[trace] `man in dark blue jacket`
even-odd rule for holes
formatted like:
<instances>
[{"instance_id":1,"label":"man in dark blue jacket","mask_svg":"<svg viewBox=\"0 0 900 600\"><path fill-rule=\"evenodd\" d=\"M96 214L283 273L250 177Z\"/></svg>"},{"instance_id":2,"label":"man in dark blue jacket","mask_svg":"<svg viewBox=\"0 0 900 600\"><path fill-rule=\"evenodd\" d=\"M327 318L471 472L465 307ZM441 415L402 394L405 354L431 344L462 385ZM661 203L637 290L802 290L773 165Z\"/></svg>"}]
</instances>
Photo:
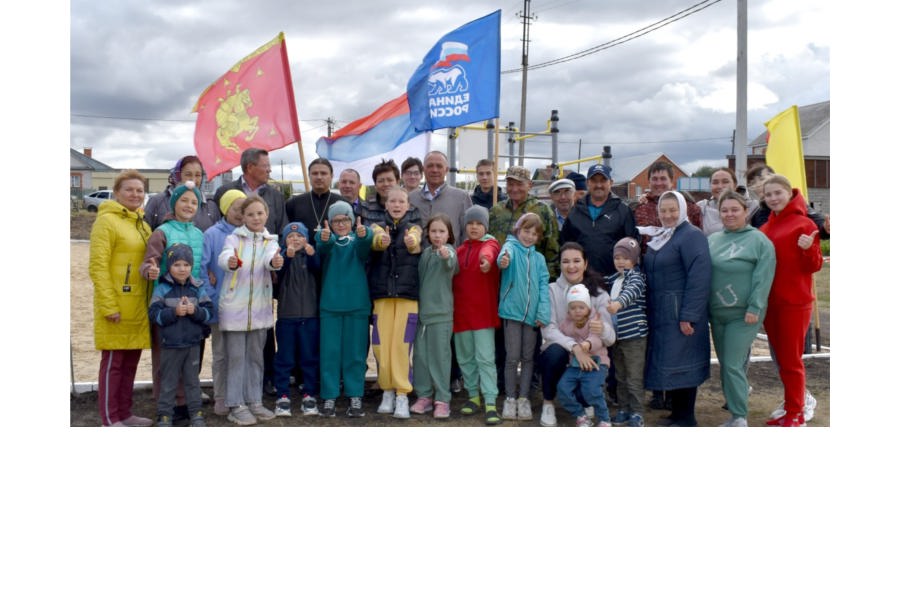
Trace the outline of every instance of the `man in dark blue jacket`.
<instances>
[{"instance_id":1,"label":"man in dark blue jacket","mask_svg":"<svg viewBox=\"0 0 900 600\"><path fill-rule=\"evenodd\" d=\"M569 213L560 236L561 245L569 241L577 242L585 249L590 267L605 276L616 272L613 260L613 250L616 243L622 238L628 236L640 240L631 209L619 198L610 192L613 182L610 167L602 164L595 164L588 169L587 178L588 195L576 203Z\"/></svg>"}]
</instances>

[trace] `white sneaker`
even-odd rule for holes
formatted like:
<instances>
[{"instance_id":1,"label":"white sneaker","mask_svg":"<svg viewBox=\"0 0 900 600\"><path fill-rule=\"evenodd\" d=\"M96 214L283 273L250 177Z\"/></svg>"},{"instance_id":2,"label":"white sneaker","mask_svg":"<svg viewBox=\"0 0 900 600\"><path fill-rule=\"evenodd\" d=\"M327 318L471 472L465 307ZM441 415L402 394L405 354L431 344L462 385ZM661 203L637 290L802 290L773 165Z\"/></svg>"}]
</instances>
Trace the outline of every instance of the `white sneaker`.
<instances>
[{"instance_id":1,"label":"white sneaker","mask_svg":"<svg viewBox=\"0 0 900 600\"><path fill-rule=\"evenodd\" d=\"M516 399L511 397L506 397L504 401L501 418L505 420L516 420L517 416L517 406Z\"/></svg>"},{"instance_id":2,"label":"white sneaker","mask_svg":"<svg viewBox=\"0 0 900 600\"><path fill-rule=\"evenodd\" d=\"M317 402L315 398L309 395L304 395L301 402L302 413L305 416L319 415L318 409Z\"/></svg>"},{"instance_id":3,"label":"white sneaker","mask_svg":"<svg viewBox=\"0 0 900 600\"><path fill-rule=\"evenodd\" d=\"M817 406L817 401L807 389L805 392L805 397L803 413L805 422L813 418L815 409ZM770 415L770 420L774 419L778 419L785 416L786 412L784 408L784 402L782 401L779 405Z\"/></svg>"},{"instance_id":4,"label":"white sneaker","mask_svg":"<svg viewBox=\"0 0 900 600\"><path fill-rule=\"evenodd\" d=\"M815 408L817 407L817 401L807 388L805 392L805 399L803 413L805 422L808 422L813 419L814 415Z\"/></svg>"},{"instance_id":5,"label":"white sneaker","mask_svg":"<svg viewBox=\"0 0 900 600\"><path fill-rule=\"evenodd\" d=\"M246 405L239 405L239 406L231 408L227 416L227 420L240 426L248 426L257 424L257 419L250 411Z\"/></svg>"},{"instance_id":6,"label":"white sneaker","mask_svg":"<svg viewBox=\"0 0 900 600\"><path fill-rule=\"evenodd\" d=\"M529 421L533 419L530 402L528 398L524 397L520 397L517 401L518 420Z\"/></svg>"},{"instance_id":7,"label":"white sneaker","mask_svg":"<svg viewBox=\"0 0 900 600\"><path fill-rule=\"evenodd\" d=\"M584 408L585 412L585 415L591 419L592 422L595 416L594 409L594 407L593 406L588 406Z\"/></svg>"},{"instance_id":8,"label":"white sneaker","mask_svg":"<svg viewBox=\"0 0 900 600\"><path fill-rule=\"evenodd\" d=\"M396 394L395 401L395 405L393 413L394 418L406 419L410 418L408 398L406 394Z\"/></svg>"},{"instance_id":9,"label":"white sneaker","mask_svg":"<svg viewBox=\"0 0 900 600\"><path fill-rule=\"evenodd\" d=\"M382 395L382 400L377 410L377 413L382 414L390 414L394 413L395 403L395 392L392 390L385 390Z\"/></svg>"},{"instance_id":10,"label":"white sneaker","mask_svg":"<svg viewBox=\"0 0 900 600\"><path fill-rule=\"evenodd\" d=\"M261 403L252 403L248 405L249 410L252 414L255 417L259 420L264 421L270 420L275 418L275 413L269 410Z\"/></svg>"},{"instance_id":11,"label":"white sneaker","mask_svg":"<svg viewBox=\"0 0 900 600\"><path fill-rule=\"evenodd\" d=\"M557 425L557 421L555 413L555 406L551 403L543 403L542 413L540 420L540 425L550 427L554 427Z\"/></svg>"},{"instance_id":12,"label":"white sneaker","mask_svg":"<svg viewBox=\"0 0 900 600\"><path fill-rule=\"evenodd\" d=\"M748 426L746 418L742 417L733 417L727 421L719 426L724 427L746 427Z\"/></svg>"},{"instance_id":13,"label":"white sneaker","mask_svg":"<svg viewBox=\"0 0 900 600\"><path fill-rule=\"evenodd\" d=\"M770 420L779 419L787 414L784 408L784 404L783 399L782 401L775 410L773 410L769 417Z\"/></svg>"},{"instance_id":14,"label":"white sneaker","mask_svg":"<svg viewBox=\"0 0 900 600\"><path fill-rule=\"evenodd\" d=\"M287 396L283 396L278 400L276 402L275 409L274 413L276 417L292 417L290 400Z\"/></svg>"}]
</instances>

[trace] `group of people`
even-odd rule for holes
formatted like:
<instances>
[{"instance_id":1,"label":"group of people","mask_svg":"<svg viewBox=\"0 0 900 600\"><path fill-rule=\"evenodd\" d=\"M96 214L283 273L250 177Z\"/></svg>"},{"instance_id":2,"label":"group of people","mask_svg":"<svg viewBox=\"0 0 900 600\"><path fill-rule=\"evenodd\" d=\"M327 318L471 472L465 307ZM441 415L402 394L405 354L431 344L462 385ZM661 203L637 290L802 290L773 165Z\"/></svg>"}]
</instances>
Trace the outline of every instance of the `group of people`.
<instances>
[{"instance_id":1,"label":"group of people","mask_svg":"<svg viewBox=\"0 0 900 600\"><path fill-rule=\"evenodd\" d=\"M304 416L335 417L339 398L347 398L346 416L365 417L364 394L369 349L375 356L381 400L376 412L407 420L411 413L450 418L454 381L466 390L459 415L481 414L486 424L533 419L532 389L541 388L540 424L556 426L556 399L578 426L644 425L645 389L655 392L651 407L671 409L670 426L695 426L695 393L710 374L710 328L719 362L730 426L747 426L749 351L763 323L784 385L784 403L767 424L798 427L810 418L802 356L813 303L812 276L823 264L817 237L828 236L827 219L820 227L808 218L806 200L787 180L763 166L748 173L749 194L738 193L735 173L720 168L712 177L714 197L699 204L674 189L672 165L657 163L650 168L650 189L633 208L612 193L612 170L601 163L551 183L549 203L534 198L529 170L518 166L507 169L505 194L495 189L494 163L478 162L478 186L473 196L447 183L448 159L438 150L403 162L383 161L373 169L374 198L360 199L361 177L350 168L340 174L335 194L331 162L319 157L309 164L310 191L287 198L269 179L271 168L266 150L250 149L241 154L241 177L219 188L211 201L200 192L205 173L197 156L182 157L170 173L169 186L142 208L145 180L137 170L120 173L113 186L115 200L101 205L91 236L90 276L94 284L95 342L101 353L98 406L103 426L206 425L199 375L207 336L212 338L213 411L237 426L293 415L292 382ZM156 420L132 414L132 385L142 349L151 348ZM619 410L611 416L606 393L615 393ZM264 392L275 395L274 411L263 405ZM752 224L764 207L769 214L757 229Z\"/></svg>"}]
</instances>

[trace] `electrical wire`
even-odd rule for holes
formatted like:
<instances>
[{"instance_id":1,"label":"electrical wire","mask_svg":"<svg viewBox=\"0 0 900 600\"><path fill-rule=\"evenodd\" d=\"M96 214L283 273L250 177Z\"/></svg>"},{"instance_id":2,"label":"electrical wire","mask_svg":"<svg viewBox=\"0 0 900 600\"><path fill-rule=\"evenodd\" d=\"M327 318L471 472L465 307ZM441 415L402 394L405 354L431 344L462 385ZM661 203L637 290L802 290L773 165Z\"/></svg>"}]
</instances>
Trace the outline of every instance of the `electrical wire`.
<instances>
[{"instance_id":1,"label":"electrical wire","mask_svg":"<svg viewBox=\"0 0 900 600\"><path fill-rule=\"evenodd\" d=\"M576 53L528 66L529 70L534 70L568 62L594 54L642 37L656 30L676 22L721 2L721 0L704 0L658 21L620 37ZM512 74L522 72L523 68L519 67L512 69L501 71L501 75Z\"/></svg>"}]
</instances>

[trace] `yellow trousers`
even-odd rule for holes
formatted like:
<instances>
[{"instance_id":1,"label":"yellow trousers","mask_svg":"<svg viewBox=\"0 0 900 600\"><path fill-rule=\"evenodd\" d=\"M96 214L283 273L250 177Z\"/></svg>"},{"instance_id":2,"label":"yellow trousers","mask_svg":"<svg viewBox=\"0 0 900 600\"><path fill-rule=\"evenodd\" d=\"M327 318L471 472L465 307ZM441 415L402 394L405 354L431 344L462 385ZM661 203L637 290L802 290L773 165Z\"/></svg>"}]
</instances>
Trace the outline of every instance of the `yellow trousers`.
<instances>
[{"instance_id":1,"label":"yellow trousers","mask_svg":"<svg viewBox=\"0 0 900 600\"><path fill-rule=\"evenodd\" d=\"M418 303L414 300L399 298L374 299L372 338L372 348L378 369L378 385L383 390L394 390L398 393L407 394L412 391L412 354L418 318Z\"/></svg>"}]
</instances>

